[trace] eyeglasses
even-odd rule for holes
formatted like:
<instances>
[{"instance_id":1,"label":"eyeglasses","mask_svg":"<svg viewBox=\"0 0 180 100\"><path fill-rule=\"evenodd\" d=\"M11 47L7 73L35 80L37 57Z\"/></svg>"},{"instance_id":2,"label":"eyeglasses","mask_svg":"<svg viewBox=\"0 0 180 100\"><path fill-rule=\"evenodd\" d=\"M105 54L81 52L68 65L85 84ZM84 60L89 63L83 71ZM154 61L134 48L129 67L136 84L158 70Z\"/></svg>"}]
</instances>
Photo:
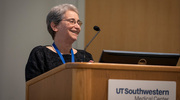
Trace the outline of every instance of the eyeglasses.
<instances>
[{"instance_id":1,"label":"eyeglasses","mask_svg":"<svg viewBox=\"0 0 180 100\"><path fill-rule=\"evenodd\" d=\"M73 19L64 19L61 21L68 21L71 25L75 25L76 23L80 26L83 24L82 21L78 20L77 22L76 20L72 18Z\"/></svg>"}]
</instances>

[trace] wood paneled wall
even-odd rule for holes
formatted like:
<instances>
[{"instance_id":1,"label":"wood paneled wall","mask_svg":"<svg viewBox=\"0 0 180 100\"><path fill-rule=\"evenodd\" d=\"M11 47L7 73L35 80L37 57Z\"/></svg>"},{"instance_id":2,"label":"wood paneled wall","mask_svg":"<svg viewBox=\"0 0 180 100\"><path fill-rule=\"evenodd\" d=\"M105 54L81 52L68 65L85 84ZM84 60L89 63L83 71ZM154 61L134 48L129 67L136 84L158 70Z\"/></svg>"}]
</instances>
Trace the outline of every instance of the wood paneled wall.
<instances>
[{"instance_id":1,"label":"wood paneled wall","mask_svg":"<svg viewBox=\"0 0 180 100\"><path fill-rule=\"evenodd\" d=\"M132 51L151 52L177 53L180 53L180 0L86 0L85 29L85 46L95 34L97 32L93 30L93 26L96 25L100 27L101 31L96 38L88 48L87 51L91 53L96 61L98 61L100 57L101 53L103 49L112 50Z\"/></svg>"}]
</instances>

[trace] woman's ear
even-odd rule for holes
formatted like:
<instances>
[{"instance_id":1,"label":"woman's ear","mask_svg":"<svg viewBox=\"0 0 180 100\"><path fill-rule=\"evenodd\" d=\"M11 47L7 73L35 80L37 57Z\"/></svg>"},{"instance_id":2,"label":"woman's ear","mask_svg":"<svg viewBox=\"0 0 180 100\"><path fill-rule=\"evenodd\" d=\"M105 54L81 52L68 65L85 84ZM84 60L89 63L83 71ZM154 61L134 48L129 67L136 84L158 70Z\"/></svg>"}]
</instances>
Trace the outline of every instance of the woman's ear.
<instances>
[{"instance_id":1,"label":"woman's ear","mask_svg":"<svg viewBox=\"0 0 180 100\"><path fill-rule=\"evenodd\" d=\"M53 23L55 22L51 22L51 24L50 25L53 31L57 32L58 30L57 26Z\"/></svg>"}]
</instances>

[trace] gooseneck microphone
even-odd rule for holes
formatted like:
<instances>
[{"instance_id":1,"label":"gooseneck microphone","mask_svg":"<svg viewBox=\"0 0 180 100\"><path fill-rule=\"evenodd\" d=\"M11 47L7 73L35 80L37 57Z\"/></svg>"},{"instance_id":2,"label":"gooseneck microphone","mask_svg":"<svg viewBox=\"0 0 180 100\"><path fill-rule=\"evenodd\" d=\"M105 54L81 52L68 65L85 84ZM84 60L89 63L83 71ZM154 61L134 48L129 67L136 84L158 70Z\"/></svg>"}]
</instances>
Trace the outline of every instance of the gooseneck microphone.
<instances>
[{"instance_id":1,"label":"gooseneck microphone","mask_svg":"<svg viewBox=\"0 0 180 100\"><path fill-rule=\"evenodd\" d=\"M90 44L95 38L99 33L100 32L100 28L98 26L94 26L93 29L96 31L98 31L88 44L85 46L84 50L86 51L87 48Z\"/></svg>"},{"instance_id":2,"label":"gooseneck microphone","mask_svg":"<svg viewBox=\"0 0 180 100\"><path fill-rule=\"evenodd\" d=\"M94 26L93 29L97 31L100 31L100 28L98 26Z\"/></svg>"},{"instance_id":3,"label":"gooseneck microphone","mask_svg":"<svg viewBox=\"0 0 180 100\"><path fill-rule=\"evenodd\" d=\"M98 26L94 26L93 29L96 31L98 31L95 35L85 47L84 50L84 56L83 60L85 63L85 52L87 48L90 44L95 38L99 33L101 31L99 27Z\"/></svg>"}]
</instances>

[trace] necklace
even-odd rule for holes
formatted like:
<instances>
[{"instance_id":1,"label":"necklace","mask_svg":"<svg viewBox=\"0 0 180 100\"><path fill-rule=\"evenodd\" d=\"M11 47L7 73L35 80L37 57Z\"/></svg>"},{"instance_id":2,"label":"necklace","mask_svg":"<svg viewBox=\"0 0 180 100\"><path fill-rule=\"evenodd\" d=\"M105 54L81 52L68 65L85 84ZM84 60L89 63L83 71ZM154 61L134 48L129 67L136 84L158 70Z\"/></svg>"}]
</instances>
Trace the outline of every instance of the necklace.
<instances>
[{"instance_id":1,"label":"necklace","mask_svg":"<svg viewBox=\"0 0 180 100\"><path fill-rule=\"evenodd\" d=\"M54 42L52 45L54 47L60 58L64 65L66 63L63 56L62 56L61 52L60 52L55 44ZM73 49L71 47L71 62L75 62Z\"/></svg>"}]
</instances>

